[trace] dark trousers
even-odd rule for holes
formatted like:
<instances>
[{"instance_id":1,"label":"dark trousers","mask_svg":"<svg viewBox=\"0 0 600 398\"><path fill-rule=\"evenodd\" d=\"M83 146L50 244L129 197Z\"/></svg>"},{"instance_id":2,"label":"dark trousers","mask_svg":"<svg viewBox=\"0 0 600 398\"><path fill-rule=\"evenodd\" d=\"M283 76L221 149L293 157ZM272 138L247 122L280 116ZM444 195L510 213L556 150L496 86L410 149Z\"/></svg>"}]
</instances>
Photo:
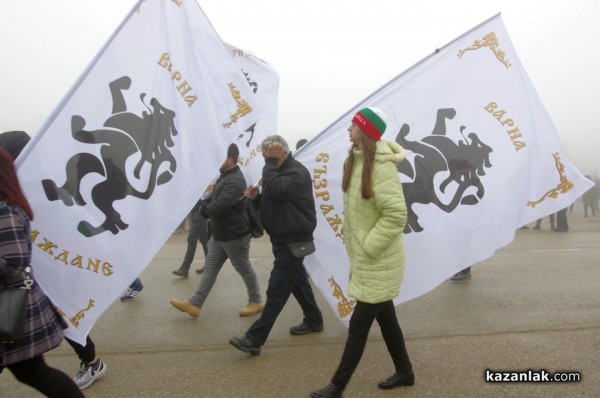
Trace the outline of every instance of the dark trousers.
<instances>
[{"instance_id":1,"label":"dark trousers","mask_svg":"<svg viewBox=\"0 0 600 398\"><path fill-rule=\"evenodd\" d=\"M73 349L77 355L81 362L88 364L94 360L96 356L95 345L89 335L88 335L86 339L86 345L84 346L70 339L65 337L65 339L67 342Z\"/></svg>"},{"instance_id":2,"label":"dark trousers","mask_svg":"<svg viewBox=\"0 0 600 398\"><path fill-rule=\"evenodd\" d=\"M556 230L560 232L568 232L569 228L567 217L567 208L560 210L556 213Z\"/></svg>"},{"instance_id":3,"label":"dark trousers","mask_svg":"<svg viewBox=\"0 0 600 398\"><path fill-rule=\"evenodd\" d=\"M46 364L42 354L31 359L12 364L6 366L13 374L17 380L36 389L47 397L64 398L78 398L84 396L72 379L60 370L50 367Z\"/></svg>"},{"instance_id":4,"label":"dark trousers","mask_svg":"<svg viewBox=\"0 0 600 398\"><path fill-rule=\"evenodd\" d=\"M555 214L553 213L549 215L549 218L551 229L554 229L555 227ZM535 226L537 228L541 228L542 218L541 218L537 220Z\"/></svg>"},{"instance_id":5,"label":"dark trousers","mask_svg":"<svg viewBox=\"0 0 600 398\"><path fill-rule=\"evenodd\" d=\"M393 300L376 304L370 304L358 301L354 309L350 322L347 340L340 364L331 381L339 389L344 390L359 362L362 357L372 323L376 319L380 327L385 344L394 364L397 373L407 373L413 370L407 353L402 331L397 320Z\"/></svg>"},{"instance_id":6,"label":"dark trousers","mask_svg":"<svg viewBox=\"0 0 600 398\"><path fill-rule=\"evenodd\" d=\"M208 220L202 216L198 210L193 210L191 213L191 225L187 240L187 249L181 267L183 269L189 270L190 267L195 255L198 241L202 244L205 258L208 252L208 248L207 244L210 238L207 224Z\"/></svg>"},{"instance_id":7,"label":"dark trousers","mask_svg":"<svg viewBox=\"0 0 600 398\"><path fill-rule=\"evenodd\" d=\"M322 314L318 307L305 269L303 265L303 258L294 258L285 244L277 244L273 243L272 248L274 256L274 262L268 283L266 303L259 319L246 331L246 336L256 344L261 345L265 344L269 334L278 316L292 293L302 308L304 318L302 322L312 326L318 326L323 324Z\"/></svg>"}]
</instances>

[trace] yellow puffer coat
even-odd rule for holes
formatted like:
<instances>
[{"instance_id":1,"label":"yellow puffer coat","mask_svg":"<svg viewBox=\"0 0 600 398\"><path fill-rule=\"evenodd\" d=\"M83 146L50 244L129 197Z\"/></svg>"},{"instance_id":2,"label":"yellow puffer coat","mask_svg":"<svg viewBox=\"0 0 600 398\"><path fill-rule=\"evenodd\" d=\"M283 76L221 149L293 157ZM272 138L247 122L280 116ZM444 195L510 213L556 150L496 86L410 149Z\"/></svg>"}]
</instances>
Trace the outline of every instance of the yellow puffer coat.
<instances>
[{"instance_id":1,"label":"yellow puffer coat","mask_svg":"<svg viewBox=\"0 0 600 398\"><path fill-rule=\"evenodd\" d=\"M360 301L373 304L387 301L396 297L399 293L404 271L404 257L403 234L407 216L407 211L402 187L397 170L397 165L404 157L404 149L394 142L378 140L372 177L373 195L370 199L362 199L360 187L364 157L362 151L354 150L355 161L350 184L344 195L344 205L345 217L343 227L344 239L350 262L350 273L348 294Z\"/></svg>"}]
</instances>

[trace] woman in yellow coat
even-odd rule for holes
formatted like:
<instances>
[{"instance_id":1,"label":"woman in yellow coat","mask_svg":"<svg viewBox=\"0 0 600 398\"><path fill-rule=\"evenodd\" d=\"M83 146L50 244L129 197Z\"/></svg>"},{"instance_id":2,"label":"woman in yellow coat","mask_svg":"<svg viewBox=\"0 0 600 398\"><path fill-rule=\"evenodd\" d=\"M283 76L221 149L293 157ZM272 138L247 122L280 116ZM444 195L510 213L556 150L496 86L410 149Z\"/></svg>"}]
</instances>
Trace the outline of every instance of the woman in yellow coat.
<instances>
[{"instance_id":1,"label":"woman in yellow coat","mask_svg":"<svg viewBox=\"0 0 600 398\"><path fill-rule=\"evenodd\" d=\"M381 110L371 107L362 109L356 113L348 130L352 144L345 164L342 184L345 216L343 228L344 240L350 262L350 273L348 295L357 300L349 325L349 334L341 361L329 385L310 394L314 398L325 398L340 397L361 359L372 323L377 320L395 368L395 374L377 384L379 388L386 389L414 385L414 376L405 345L403 335L396 316L393 300L399 293L404 270L403 230L406 222L407 212L401 183L398 176L397 165L404 157L404 150L397 143L379 140L386 129L385 116Z\"/></svg>"}]
</instances>

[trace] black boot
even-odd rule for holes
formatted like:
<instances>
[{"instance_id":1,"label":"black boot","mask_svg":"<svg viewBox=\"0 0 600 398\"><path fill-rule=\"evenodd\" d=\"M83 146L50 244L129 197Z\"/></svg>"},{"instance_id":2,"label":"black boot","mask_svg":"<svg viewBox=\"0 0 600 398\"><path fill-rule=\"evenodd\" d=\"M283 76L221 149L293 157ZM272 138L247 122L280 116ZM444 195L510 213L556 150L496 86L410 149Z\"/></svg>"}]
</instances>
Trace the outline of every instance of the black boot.
<instances>
[{"instance_id":1,"label":"black boot","mask_svg":"<svg viewBox=\"0 0 600 398\"><path fill-rule=\"evenodd\" d=\"M312 392L310 395L311 398L341 398L342 396L342 390L338 389L335 385L331 384L328 384L327 386L319 390Z\"/></svg>"},{"instance_id":2,"label":"black boot","mask_svg":"<svg viewBox=\"0 0 600 398\"><path fill-rule=\"evenodd\" d=\"M379 382L377 386L381 389L390 389L402 386L410 386L414 385L414 374L411 370L410 373L399 373L397 372L388 378Z\"/></svg>"}]
</instances>

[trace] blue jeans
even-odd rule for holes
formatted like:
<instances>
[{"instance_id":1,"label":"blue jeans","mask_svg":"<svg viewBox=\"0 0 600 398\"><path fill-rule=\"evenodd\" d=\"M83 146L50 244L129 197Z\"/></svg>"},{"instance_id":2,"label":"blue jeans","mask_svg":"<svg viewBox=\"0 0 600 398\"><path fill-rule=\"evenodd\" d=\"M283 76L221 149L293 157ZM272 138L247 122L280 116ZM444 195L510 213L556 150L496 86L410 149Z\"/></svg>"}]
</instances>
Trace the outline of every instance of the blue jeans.
<instances>
[{"instance_id":1,"label":"blue jeans","mask_svg":"<svg viewBox=\"0 0 600 398\"><path fill-rule=\"evenodd\" d=\"M206 258L208 251L207 243L209 239L209 233L207 223L208 220L202 216L198 210L194 209L191 213L191 225L187 240L187 249L181 267L182 269L189 270L191 264L194 258L198 241L201 243L204 251L205 258Z\"/></svg>"},{"instance_id":2,"label":"blue jeans","mask_svg":"<svg viewBox=\"0 0 600 398\"><path fill-rule=\"evenodd\" d=\"M272 244L272 250L275 258L268 285L266 302L261 316L248 330L245 335L256 344L261 345L265 343L272 328L278 316L292 293L302 308L304 317L303 323L313 326L319 326L323 324L322 314L318 307L305 269L303 265L303 258L294 258L285 244Z\"/></svg>"},{"instance_id":3,"label":"blue jeans","mask_svg":"<svg viewBox=\"0 0 600 398\"><path fill-rule=\"evenodd\" d=\"M208 253L206 258L203 272L197 290L189 301L194 305L201 308L210 292L225 261L229 258L233 266L243 279L247 289L248 301L258 303L262 301L261 298L260 289L256 274L251 265L249 258L249 252L251 236L252 235L248 234L240 238L226 241L217 241L211 238L208 243Z\"/></svg>"},{"instance_id":4,"label":"blue jeans","mask_svg":"<svg viewBox=\"0 0 600 398\"><path fill-rule=\"evenodd\" d=\"M358 300L351 317L346 345L338 368L330 382L343 391L362 357L372 323L376 319L379 324L383 338L394 365L397 373L409 373L413 369L407 353L402 332L397 319L393 302L391 299L386 302L375 304L367 304Z\"/></svg>"}]
</instances>

